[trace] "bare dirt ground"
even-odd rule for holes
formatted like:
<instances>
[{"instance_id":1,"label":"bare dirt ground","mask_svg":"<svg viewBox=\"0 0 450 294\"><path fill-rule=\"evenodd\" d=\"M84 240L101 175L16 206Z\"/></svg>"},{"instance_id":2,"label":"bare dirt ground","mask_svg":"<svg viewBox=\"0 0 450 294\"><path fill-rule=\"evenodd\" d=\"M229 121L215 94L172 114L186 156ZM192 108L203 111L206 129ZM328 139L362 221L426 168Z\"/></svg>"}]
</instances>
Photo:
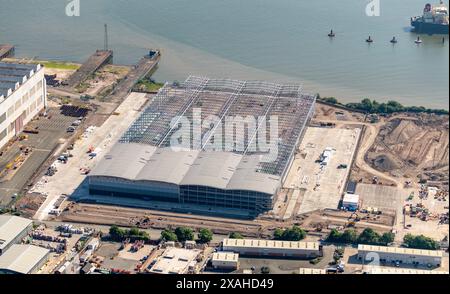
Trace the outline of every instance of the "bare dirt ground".
<instances>
[{"instance_id":1,"label":"bare dirt ground","mask_svg":"<svg viewBox=\"0 0 450 294\"><path fill-rule=\"evenodd\" d=\"M376 122L369 122L364 114L350 112L318 103L316 107L316 113L313 123L333 123L336 128L351 124L356 124L364 126L363 135L352 171L352 179L366 183L372 183L375 175L378 179L377 184L403 186L405 181L412 181L412 184L417 183L422 179L428 181L435 186L448 190L449 154L449 117L445 115L424 114L396 114L384 117L380 116Z\"/></svg>"},{"instance_id":2,"label":"bare dirt ground","mask_svg":"<svg viewBox=\"0 0 450 294\"><path fill-rule=\"evenodd\" d=\"M396 222L392 227L397 231L396 242L400 244L405 234L410 233L417 235L422 234L439 241L448 236L448 224L440 224L439 217L448 213L448 196L441 199L432 197L425 199L419 199L418 195L421 188L421 183L426 183L425 187L436 187L444 191L448 191L449 153L449 117L444 115L440 116L432 114L396 114L384 117L380 116L371 122L361 114L350 114L337 108L319 104L316 108L315 123L333 123L336 128L351 124L359 124L363 126L363 136L357 153L350 178L360 183L374 184L371 190L396 189L396 201L384 201L384 194L376 193L369 195L359 195L366 198L366 206L375 206L384 210L391 209L397 212ZM428 211L428 216L425 221L417 217L403 217L403 207L409 203L423 205ZM406 201L409 195L416 195L413 200ZM405 185L407 181L410 185Z\"/></svg>"},{"instance_id":3,"label":"bare dirt ground","mask_svg":"<svg viewBox=\"0 0 450 294\"><path fill-rule=\"evenodd\" d=\"M79 90L81 90L81 93L93 96L99 95L100 96L104 96L109 93L108 90L113 88L115 84L117 84L119 80L123 79L129 72L130 68L126 66L110 65L106 65L100 69L90 78L84 82L80 85Z\"/></svg>"},{"instance_id":4,"label":"bare dirt ground","mask_svg":"<svg viewBox=\"0 0 450 294\"><path fill-rule=\"evenodd\" d=\"M433 182L433 185L441 188L448 189L449 155L449 123L448 116L439 116L428 114L420 114L422 115L398 116L389 117L384 124L380 127L378 135L373 145L368 151L366 160L374 169L393 176L407 178L413 181L419 181L420 179Z\"/></svg>"}]
</instances>

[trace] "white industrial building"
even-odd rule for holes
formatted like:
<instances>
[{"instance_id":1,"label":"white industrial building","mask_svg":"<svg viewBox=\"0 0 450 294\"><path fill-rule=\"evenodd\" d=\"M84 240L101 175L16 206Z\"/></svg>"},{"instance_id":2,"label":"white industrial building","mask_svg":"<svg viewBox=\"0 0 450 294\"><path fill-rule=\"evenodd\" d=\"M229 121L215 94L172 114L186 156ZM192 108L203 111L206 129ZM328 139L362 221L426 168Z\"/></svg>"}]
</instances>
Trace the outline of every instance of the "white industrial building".
<instances>
[{"instance_id":1,"label":"white industrial building","mask_svg":"<svg viewBox=\"0 0 450 294\"><path fill-rule=\"evenodd\" d=\"M196 260L198 255L200 254L200 250L194 249L186 249L182 248L168 247L164 252L156 261L152 267L149 272L155 274L181 274L194 273L197 262Z\"/></svg>"},{"instance_id":2,"label":"white industrial building","mask_svg":"<svg viewBox=\"0 0 450 294\"><path fill-rule=\"evenodd\" d=\"M46 83L44 75L44 68L39 65L19 64L6 63L0 62L0 148L4 147L6 143L21 132L26 124L42 110L46 107Z\"/></svg>"},{"instance_id":3,"label":"white industrial building","mask_svg":"<svg viewBox=\"0 0 450 294\"><path fill-rule=\"evenodd\" d=\"M6 252L0 257L0 274L31 274L35 273L42 268L49 258L50 250L36 246L30 245L19 245L15 244Z\"/></svg>"},{"instance_id":4,"label":"white industrial building","mask_svg":"<svg viewBox=\"0 0 450 294\"><path fill-rule=\"evenodd\" d=\"M215 254L214 252L211 261L212 266L216 269L235 270L239 269L239 254L231 252L216 252Z\"/></svg>"},{"instance_id":5,"label":"white industrial building","mask_svg":"<svg viewBox=\"0 0 450 294\"><path fill-rule=\"evenodd\" d=\"M13 245L20 242L32 229L33 224L31 220L15 216L9 215L0 215L0 256L5 252Z\"/></svg>"},{"instance_id":6,"label":"white industrial building","mask_svg":"<svg viewBox=\"0 0 450 294\"><path fill-rule=\"evenodd\" d=\"M307 242L285 241L264 240L246 239L223 239L222 250L225 251L234 252L244 256L258 256L275 257L298 258L304 259L315 258L321 255L321 245L317 242Z\"/></svg>"},{"instance_id":7,"label":"white industrial building","mask_svg":"<svg viewBox=\"0 0 450 294\"><path fill-rule=\"evenodd\" d=\"M380 246L368 245L363 245L359 244L358 247L358 259L368 261L374 260L373 261L379 260L380 263L388 265L392 263L419 265L423 265L426 266L430 265L434 267L440 267L442 263L443 252L436 250L430 250L414 249L395 247Z\"/></svg>"},{"instance_id":8,"label":"white industrial building","mask_svg":"<svg viewBox=\"0 0 450 294\"><path fill-rule=\"evenodd\" d=\"M405 268L398 268L378 267L374 266L365 269L364 272L368 274L412 274L416 275L421 274L444 274L448 275L449 273L448 271L426 270L413 269Z\"/></svg>"},{"instance_id":9,"label":"white industrial building","mask_svg":"<svg viewBox=\"0 0 450 294\"><path fill-rule=\"evenodd\" d=\"M348 193L344 195L342 203L342 208L350 211L354 211L358 209L360 205L360 199L359 195L353 194L348 194Z\"/></svg>"},{"instance_id":10,"label":"white industrial building","mask_svg":"<svg viewBox=\"0 0 450 294\"><path fill-rule=\"evenodd\" d=\"M307 275L314 274L326 274L326 270L325 269L309 268L301 268L298 270L298 274L303 274Z\"/></svg>"}]
</instances>

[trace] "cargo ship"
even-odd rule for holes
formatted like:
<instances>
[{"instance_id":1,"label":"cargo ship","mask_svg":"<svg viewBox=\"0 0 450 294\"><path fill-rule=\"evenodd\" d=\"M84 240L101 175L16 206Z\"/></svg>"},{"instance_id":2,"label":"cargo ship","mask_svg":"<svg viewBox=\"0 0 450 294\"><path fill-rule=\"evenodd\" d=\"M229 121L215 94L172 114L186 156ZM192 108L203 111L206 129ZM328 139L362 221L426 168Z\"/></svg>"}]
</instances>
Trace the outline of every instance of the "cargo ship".
<instances>
[{"instance_id":1,"label":"cargo ship","mask_svg":"<svg viewBox=\"0 0 450 294\"><path fill-rule=\"evenodd\" d=\"M412 27L414 27L414 31L418 33L433 34L449 34L449 22L448 7L441 0L440 3L437 5L426 4L422 16L412 17L411 22Z\"/></svg>"}]
</instances>

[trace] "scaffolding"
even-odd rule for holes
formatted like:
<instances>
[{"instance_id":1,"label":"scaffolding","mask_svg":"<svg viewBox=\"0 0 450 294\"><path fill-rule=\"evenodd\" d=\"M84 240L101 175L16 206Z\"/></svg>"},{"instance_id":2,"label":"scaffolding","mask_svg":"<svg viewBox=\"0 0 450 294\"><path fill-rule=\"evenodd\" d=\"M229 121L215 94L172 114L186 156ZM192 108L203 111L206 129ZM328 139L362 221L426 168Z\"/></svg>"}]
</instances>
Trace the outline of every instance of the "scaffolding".
<instances>
[{"instance_id":1,"label":"scaffolding","mask_svg":"<svg viewBox=\"0 0 450 294\"><path fill-rule=\"evenodd\" d=\"M217 136L222 136L222 146L224 151L227 143L237 148L230 151L244 156L265 155L266 159L255 167L257 172L275 175L283 177L285 173L302 136L305 128L313 113L316 97L305 93L300 85L289 84L285 85L260 81L244 81L228 79L209 79L205 77L191 76L182 83L166 84L159 91L151 103L121 138L120 143L140 143L160 147L169 147L171 143L171 137L176 132L184 131L183 135L191 139L186 146L192 149L205 150ZM270 119L276 115L278 121L278 129L277 148L278 152L274 153L258 150L257 142L262 133L266 133L266 139L270 138L270 128L266 127ZM223 128L228 117L241 118L252 117L265 119L258 122L253 128L243 129L236 128L233 132L232 138L227 138ZM192 127L181 129L181 124L187 120L193 122L195 109L201 120L209 123L200 124L201 132L195 137ZM243 138L244 142L237 142ZM213 118L213 121L206 120Z\"/></svg>"}]
</instances>

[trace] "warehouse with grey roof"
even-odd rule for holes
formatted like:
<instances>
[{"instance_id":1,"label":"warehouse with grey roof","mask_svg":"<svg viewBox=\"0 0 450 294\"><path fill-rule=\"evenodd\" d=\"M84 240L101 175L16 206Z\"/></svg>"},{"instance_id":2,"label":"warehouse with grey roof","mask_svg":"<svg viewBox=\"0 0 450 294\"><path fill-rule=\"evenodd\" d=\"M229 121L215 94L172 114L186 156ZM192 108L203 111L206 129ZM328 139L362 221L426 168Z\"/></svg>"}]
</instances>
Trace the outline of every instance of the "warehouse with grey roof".
<instances>
[{"instance_id":1,"label":"warehouse with grey roof","mask_svg":"<svg viewBox=\"0 0 450 294\"><path fill-rule=\"evenodd\" d=\"M164 86L149 105L108 154L107 153L89 176L89 190L91 195L134 198L203 206L207 211L208 207L244 210L250 218L273 209L273 199L286 175L305 128L313 113L315 96L304 94L300 85L285 85L256 81L243 81L223 79L211 79L191 76L183 83ZM277 136L268 149L263 149L259 142L271 137L276 128ZM195 135L196 119L201 121L198 127L198 135ZM245 119L245 129L236 126ZM231 135L227 131L228 122L232 128ZM187 129L181 124L187 122L191 123ZM250 117L257 117L253 123ZM181 144L174 148L174 142ZM277 125L273 128L275 117Z\"/></svg>"},{"instance_id":2,"label":"warehouse with grey roof","mask_svg":"<svg viewBox=\"0 0 450 294\"><path fill-rule=\"evenodd\" d=\"M4 254L0 258L0 274L32 274L36 272L41 269L48 260L50 251L47 249L36 246L30 245L19 245L15 244Z\"/></svg>"},{"instance_id":3,"label":"warehouse with grey roof","mask_svg":"<svg viewBox=\"0 0 450 294\"><path fill-rule=\"evenodd\" d=\"M0 215L0 256L5 252L13 245L21 242L21 241L32 229L33 222L31 220L20 217L9 215Z\"/></svg>"}]
</instances>

